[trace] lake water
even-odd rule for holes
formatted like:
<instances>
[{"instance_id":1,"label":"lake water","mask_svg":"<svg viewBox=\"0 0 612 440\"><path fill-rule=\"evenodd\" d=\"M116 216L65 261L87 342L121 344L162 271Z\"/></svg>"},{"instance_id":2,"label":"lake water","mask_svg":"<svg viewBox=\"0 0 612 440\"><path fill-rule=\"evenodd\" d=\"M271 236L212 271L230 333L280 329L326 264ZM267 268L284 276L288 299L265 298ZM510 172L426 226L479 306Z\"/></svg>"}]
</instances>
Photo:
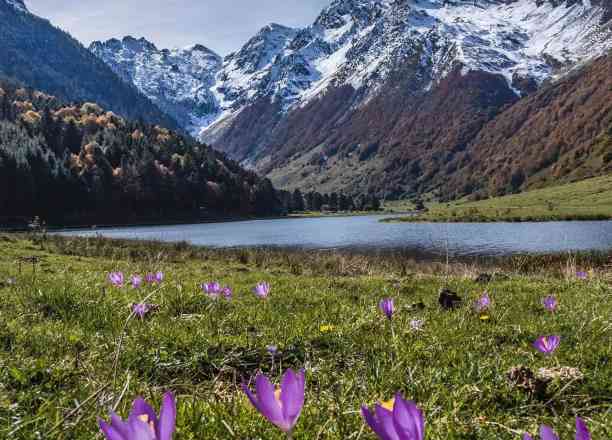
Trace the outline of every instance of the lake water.
<instances>
[{"instance_id":1,"label":"lake water","mask_svg":"<svg viewBox=\"0 0 612 440\"><path fill-rule=\"evenodd\" d=\"M382 216L357 216L351 217L298 218L186 225L134 227L61 232L66 235L92 236L99 235L112 238L155 240L170 242L186 241L193 244L214 247L248 247L265 246L294 247L312 249L340 249L403 250L426 254L447 254L458 256L493 256L520 253L550 253L574 250L612 250L612 221L523 223L381 223Z\"/></svg>"}]
</instances>

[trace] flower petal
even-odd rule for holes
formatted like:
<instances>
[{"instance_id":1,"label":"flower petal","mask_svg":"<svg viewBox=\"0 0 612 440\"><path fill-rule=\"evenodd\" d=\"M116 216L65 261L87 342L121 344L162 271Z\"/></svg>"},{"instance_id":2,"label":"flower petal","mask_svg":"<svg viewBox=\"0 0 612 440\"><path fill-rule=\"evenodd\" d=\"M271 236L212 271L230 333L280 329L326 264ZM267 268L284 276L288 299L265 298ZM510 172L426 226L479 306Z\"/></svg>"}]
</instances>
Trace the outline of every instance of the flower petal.
<instances>
[{"instance_id":1,"label":"flower petal","mask_svg":"<svg viewBox=\"0 0 612 440\"><path fill-rule=\"evenodd\" d=\"M171 440L175 431L176 423L176 404L174 396L171 392L167 392L163 397L160 413L159 422L155 424L156 428L157 440Z\"/></svg>"},{"instance_id":2,"label":"flower petal","mask_svg":"<svg viewBox=\"0 0 612 440\"><path fill-rule=\"evenodd\" d=\"M99 427L106 439L107 440L128 440L127 437L123 436L116 428L111 425L107 424L104 420L100 419L99 418L98 423Z\"/></svg>"},{"instance_id":3,"label":"flower petal","mask_svg":"<svg viewBox=\"0 0 612 440\"><path fill-rule=\"evenodd\" d=\"M126 440L158 440L154 431L150 425L138 419L130 420L130 427L131 431L129 437L126 437Z\"/></svg>"},{"instance_id":4,"label":"flower petal","mask_svg":"<svg viewBox=\"0 0 612 440\"><path fill-rule=\"evenodd\" d=\"M540 436L541 440L559 440L559 438L554 432L551 428L543 424L540 428Z\"/></svg>"},{"instance_id":5,"label":"flower petal","mask_svg":"<svg viewBox=\"0 0 612 440\"><path fill-rule=\"evenodd\" d=\"M401 438L404 438L414 440L424 440L424 417L422 412L413 401L405 401L399 393L395 396L395 403L393 413L394 426Z\"/></svg>"},{"instance_id":6,"label":"flower petal","mask_svg":"<svg viewBox=\"0 0 612 440\"><path fill-rule=\"evenodd\" d=\"M591 440L591 435L586 425L582 419L578 417L576 419L576 429L575 440Z\"/></svg>"},{"instance_id":7,"label":"flower petal","mask_svg":"<svg viewBox=\"0 0 612 440\"><path fill-rule=\"evenodd\" d=\"M135 419L139 419L140 421L140 416L147 415L147 422L153 422L153 426L157 426L158 422L157 416L154 410L142 397L138 397L138 398L134 400L130 414L128 420L130 422Z\"/></svg>"},{"instance_id":8,"label":"flower petal","mask_svg":"<svg viewBox=\"0 0 612 440\"><path fill-rule=\"evenodd\" d=\"M394 424L393 416L392 412L382 407L381 405L377 404L375 407L375 412L379 423L379 427L384 434L386 439L393 440L401 440L401 439L396 431Z\"/></svg>"},{"instance_id":9,"label":"flower petal","mask_svg":"<svg viewBox=\"0 0 612 440\"><path fill-rule=\"evenodd\" d=\"M531 434L525 433L522 438L522 440L533 440L533 438L529 435Z\"/></svg>"},{"instance_id":10,"label":"flower petal","mask_svg":"<svg viewBox=\"0 0 612 440\"><path fill-rule=\"evenodd\" d=\"M111 415L111 426L123 436L123 437L128 438L130 433L129 423L128 422L124 422L116 413L112 412Z\"/></svg>"},{"instance_id":11,"label":"flower petal","mask_svg":"<svg viewBox=\"0 0 612 440\"><path fill-rule=\"evenodd\" d=\"M284 374L281 385L281 394L280 399L282 403L282 412L285 423L288 423L292 429L295 425L304 405L305 385L305 379L303 370L297 375L293 370L289 369Z\"/></svg>"},{"instance_id":12,"label":"flower petal","mask_svg":"<svg viewBox=\"0 0 612 440\"><path fill-rule=\"evenodd\" d=\"M364 404L361 409L361 413L365 421L379 438L381 440L389 440L389 438L384 431L380 425L376 418Z\"/></svg>"}]
</instances>

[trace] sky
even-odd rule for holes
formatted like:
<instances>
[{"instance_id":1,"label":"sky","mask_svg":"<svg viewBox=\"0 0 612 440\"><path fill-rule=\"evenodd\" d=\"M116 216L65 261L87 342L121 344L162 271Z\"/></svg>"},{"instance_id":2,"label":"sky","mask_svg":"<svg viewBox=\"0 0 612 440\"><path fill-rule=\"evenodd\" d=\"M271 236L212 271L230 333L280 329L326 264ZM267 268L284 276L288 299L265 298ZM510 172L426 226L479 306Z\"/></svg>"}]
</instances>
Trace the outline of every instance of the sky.
<instances>
[{"instance_id":1,"label":"sky","mask_svg":"<svg viewBox=\"0 0 612 440\"><path fill-rule=\"evenodd\" d=\"M153 42L160 48L182 47L197 43L202 44L223 55L238 49L262 27L272 22L294 27L299 27L311 24L316 17L331 0L24 0L31 12L48 19L55 25L68 32L87 46L94 40L103 40L131 35L137 38L144 37Z\"/></svg>"}]
</instances>

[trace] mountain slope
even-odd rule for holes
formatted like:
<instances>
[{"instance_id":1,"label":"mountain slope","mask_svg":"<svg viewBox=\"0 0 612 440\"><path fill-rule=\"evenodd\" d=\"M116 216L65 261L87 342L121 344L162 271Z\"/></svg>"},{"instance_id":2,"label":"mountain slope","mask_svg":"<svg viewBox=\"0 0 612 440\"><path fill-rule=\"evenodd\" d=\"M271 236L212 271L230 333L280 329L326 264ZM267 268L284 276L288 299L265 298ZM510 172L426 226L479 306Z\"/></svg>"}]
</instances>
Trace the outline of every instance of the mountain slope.
<instances>
[{"instance_id":1,"label":"mountain slope","mask_svg":"<svg viewBox=\"0 0 612 440\"><path fill-rule=\"evenodd\" d=\"M203 46L197 45L183 49L167 50L160 50L153 44L144 39L137 40L128 36L121 40L111 39L104 43L94 42L89 49L97 56L108 63L111 68L127 83L133 83L150 99L190 131L198 131L201 126L206 124L207 118L215 109L215 99L210 89L214 82L214 76L222 62L221 57Z\"/></svg>"},{"instance_id":2,"label":"mountain slope","mask_svg":"<svg viewBox=\"0 0 612 440\"><path fill-rule=\"evenodd\" d=\"M102 62L68 34L52 26L49 22L29 13L22 0L0 0L0 75L19 81L31 87L53 94L70 101L94 101L115 112L131 118L141 118L149 122L160 123L173 128L177 126L175 121L168 117L147 99L141 95L135 87L122 81Z\"/></svg>"},{"instance_id":3,"label":"mountain slope","mask_svg":"<svg viewBox=\"0 0 612 440\"><path fill-rule=\"evenodd\" d=\"M582 69L522 100L502 113L483 128L463 156L457 158L456 163L461 164L469 154L469 165L460 167L449 181L449 188L470 180L470 176L478 175L484 184L481 188L491 195L542 185L548 182L577 180L612 172L612 54L598 59Z\"/></svg>"},{"instance_id":4,"label":"mountain slope","mask_svg":"<svg viewBox=\"0 0 612 440\"><path fill-rule=\"evenodd\" d=\"M282 209L275 190L267 179L261 178L207 146L158 125L149 125L125 119L92 103L67 105L54 96L0 82L0 224L8 223L8 219L39 216L55 225L152 221L187 220L225 216L271 215L280 213Z\"/></svg>"},{"instance_id":5,"label":"mountain slope","mask_svg":"<svg viewBox=\"0 0 612 440\"><path fill-rule=\"evenodd\" d=\"M612 47L611 0L561 2L554 0L451 0L335 0L310 26L299 30L276 25L265 27L239 51L210 69L216 80L210 90L215 102L199 131L194 126L191 131L236 159L270 175L279 186L325 191L342 190L356 193L367 191L394 196L439 190L456 170L467 166L456 159L471 160L464 152L482 128L508 107L565 76ZM117 52L102 57L112 66L122 56Z\"/></svg>"}]
</instances>

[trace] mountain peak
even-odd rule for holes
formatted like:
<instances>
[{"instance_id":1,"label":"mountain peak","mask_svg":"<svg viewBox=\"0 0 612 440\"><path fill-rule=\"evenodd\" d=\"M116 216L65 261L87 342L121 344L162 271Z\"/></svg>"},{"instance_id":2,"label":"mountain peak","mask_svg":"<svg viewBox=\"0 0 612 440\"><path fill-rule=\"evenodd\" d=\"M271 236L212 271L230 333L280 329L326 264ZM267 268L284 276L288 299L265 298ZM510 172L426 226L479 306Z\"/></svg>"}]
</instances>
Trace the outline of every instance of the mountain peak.
<instances>
[{"instance_id":1,"label":"mountain peak","mask_svg":"<svg viewBox=\"0 0 612 440\"><path fill-rule=\"evenodd\" d=\"M123 45L133 50L156 51L158 50L154 43L151 42L143 37L137 39L130 35L124 37L122 41Z\"/></svg>"},{"instance_id":2,"label":"mountain peak","mask_svg":"<svg viewBox=\"0 0 612 440\"><path fill-rule=\"evenodd\" d=\"M23 0L4 0L4 2L11 6L20 12L29 12Z\"/></svg>"}]
</instances>

